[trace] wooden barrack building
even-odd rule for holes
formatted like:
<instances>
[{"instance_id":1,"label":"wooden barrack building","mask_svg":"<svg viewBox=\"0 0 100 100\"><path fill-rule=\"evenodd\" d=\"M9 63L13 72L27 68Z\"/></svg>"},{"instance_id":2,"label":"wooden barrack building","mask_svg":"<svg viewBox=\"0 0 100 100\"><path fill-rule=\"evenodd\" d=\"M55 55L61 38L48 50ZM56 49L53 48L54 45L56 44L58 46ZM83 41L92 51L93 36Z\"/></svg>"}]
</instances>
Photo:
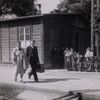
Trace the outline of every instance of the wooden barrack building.
<instances>
[{"instance_id":1,"label":"wooden barrack building","mask_svg":"<svg viewBox=\"0 0 100 100\"><path fill-rule=\"evenodd\" d=\"M44 68L63 68L63 54L58 53L58 54L55 60L54 61L52 57L55 55L52 55L52 52L54 48L59 48L57 49L58 51L62 48L68 47L69 48L75 48L73 49L83 54L84 54L85 50L89 45L90 47L90 27L88 24L88 22L83 19L82 16L81 16L77 14L46 14L42 15L38 15L25 17L16 18L12 19L2 20L0 22L0 63L3 64L10 64L11 62L11 54L13 49L16 45L17 41L19 41L19 39L22 43L22 46L25 47L29 45L31 40L34 39L38 48L38 50L40 62L42 64L46 67ZM56 62L56 64L53 63Z\"/></svg>"}]
</instances>

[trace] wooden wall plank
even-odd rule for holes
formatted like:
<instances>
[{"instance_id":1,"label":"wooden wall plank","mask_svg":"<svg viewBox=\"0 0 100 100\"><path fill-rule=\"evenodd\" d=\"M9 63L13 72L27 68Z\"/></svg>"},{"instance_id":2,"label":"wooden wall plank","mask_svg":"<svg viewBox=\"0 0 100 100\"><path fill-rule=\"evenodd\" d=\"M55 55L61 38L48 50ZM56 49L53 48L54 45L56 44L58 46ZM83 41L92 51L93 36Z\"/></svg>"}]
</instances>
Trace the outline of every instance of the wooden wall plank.
<instances>
[{"instance_id":1,"label":"wooden wall plank","mask_svg":"<svg viewBox=\"0 0 100 100\"><path fill-rule=\"evenodd\" d=\"M17 33L18 35L17 31L17 27L10 27L10 62L13 60L11 58L13 49L16 47L18 38L17 35L18 37Z\"/></svg>"},{"instance_id":2,"label":"wooden wall plank","mask_svg":"<svg viewBox=\"0 0 100 100\"><path fill-rule=\"evenodd\" d=\"M6 28L2 28L2 62L9 62L9 28L7 27L8 28L4 27Z\"/></svg>"}]
</instances>

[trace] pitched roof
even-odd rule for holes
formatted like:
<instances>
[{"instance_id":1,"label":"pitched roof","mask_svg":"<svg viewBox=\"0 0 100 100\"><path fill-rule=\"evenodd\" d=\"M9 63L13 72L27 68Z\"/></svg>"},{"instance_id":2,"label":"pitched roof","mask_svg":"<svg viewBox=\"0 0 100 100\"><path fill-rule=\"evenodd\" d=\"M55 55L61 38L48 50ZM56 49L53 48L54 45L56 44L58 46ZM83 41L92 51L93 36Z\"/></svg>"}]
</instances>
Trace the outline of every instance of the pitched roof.
<instances>
[{"instance_id":1,"label":"pitched roof","mask_svg":"<svg viewBox=\"0 0 100 100\"><path fill-rule=\"evenodd\" d=\"M76 13L71 14L73 13L69 13L67 14L47 14L35 15L28 16L18 17L7 19L0 19L0 22L9 21L18 20L25 19L36 18L46 16L63 16L61 15L65 16L70 15L75 15L73 16L78 15L80 14L74 14Z\"/></svg>"}]
</instances>

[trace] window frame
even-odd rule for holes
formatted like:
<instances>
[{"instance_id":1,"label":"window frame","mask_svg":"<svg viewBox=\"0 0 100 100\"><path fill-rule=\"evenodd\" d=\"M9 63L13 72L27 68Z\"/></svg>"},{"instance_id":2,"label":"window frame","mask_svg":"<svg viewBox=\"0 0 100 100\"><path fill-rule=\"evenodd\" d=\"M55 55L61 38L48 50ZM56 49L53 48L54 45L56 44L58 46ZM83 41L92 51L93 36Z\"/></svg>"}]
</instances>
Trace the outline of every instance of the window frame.
<instances>
[{"instance_id":1,"label":"window frame","mask_svg":"<svg viewBox=\"0 0 100 100\"><path fill-rule=\"evenodd\" d=\"M19 36L19 41L30 41L31 37L31 27L29 26L23 26L19 27L19 33L18 38ZM23 29L23 34L21 34L21 29ZM29 31L29 33L27 32L26 31L27 27ZM20 36L23 36L23 39L20 38ZM29 36L28 40L27 37L27 36ZM28 34L27 35L27 33L28 33Z\"/></svg>"}]
</instances>

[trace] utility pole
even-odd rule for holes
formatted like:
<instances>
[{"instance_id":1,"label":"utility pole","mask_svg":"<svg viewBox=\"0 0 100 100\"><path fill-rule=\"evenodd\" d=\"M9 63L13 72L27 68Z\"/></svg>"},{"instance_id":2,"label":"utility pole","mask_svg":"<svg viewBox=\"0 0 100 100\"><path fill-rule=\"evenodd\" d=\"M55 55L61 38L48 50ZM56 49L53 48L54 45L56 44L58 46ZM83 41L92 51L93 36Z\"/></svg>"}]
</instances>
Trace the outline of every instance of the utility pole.
<instances>
[{"instance_id":1,"label":"utility pole","mask_svg":"<svg viewBox=\"0 0 100 100\"><path fill-rule=\"evenodd\" d=\"M100 52L99 45L99 33L97 33L96 36L96 40L95 41L97 45L96 46L96 56L99 57L99 50ZM97 9L96 9L98 13L100 5L100 1L98 0L96 0Z\"/></svg>"},{"instance_id":2,"label":"utility pole","mask_svg":"<svg viewBox=\"0 0 100 100\"><path fill-rule=\"evenodd\" d=\"M94 0L91 0L91 50L93 50L93 55L94 53L94 31L93 27L94 23L94 13L93 15L94 11Z\"/></svg>"},{"instance_id":3,"label":"utility pole","mask_svg":"<svg viewBox=\"0 0 100 100\"><path fill-rule=\"evenodd\" d=\"M97 5L96 3L97 7L97 11L99 11L100 5L100 1L98 0L97 1Z\"/></svg>"},{"instance_id":4,"label":"utility pole","mask_svg":"<svg viewBox=\"0 0 100 100\"><path fill-rule=\"evenodd\" d=\"M82 5L83 7L84 0L80 0L81 7Z\"/></svg>"}]
</instances>

